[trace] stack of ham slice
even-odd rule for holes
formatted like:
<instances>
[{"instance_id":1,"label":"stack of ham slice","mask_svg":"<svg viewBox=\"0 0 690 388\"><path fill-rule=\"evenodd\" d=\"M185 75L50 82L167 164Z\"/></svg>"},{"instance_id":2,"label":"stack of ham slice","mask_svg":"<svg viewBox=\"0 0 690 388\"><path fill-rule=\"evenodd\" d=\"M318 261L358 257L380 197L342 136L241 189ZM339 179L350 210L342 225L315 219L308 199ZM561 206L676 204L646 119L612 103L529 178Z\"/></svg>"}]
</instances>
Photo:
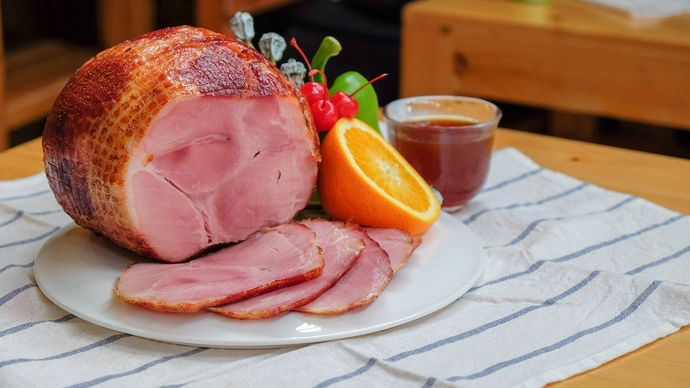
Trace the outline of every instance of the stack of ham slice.
<instances>
[{"instance_id":1,"label":"stack of ham slice","mask_svg":"<svg viewBox=\"0 0 690 388\"><path fill-rule=\"evenodd\" d=\"M115 293L126 302L152 310L170 312L194 312L205 308L216 313L235 319L255 319L266 318L290 311L297 311L318 314L339 314L373 302L389 283L393 273L392 263L405 263L415 248L415 241L408 233L395 229L362 228L356 225L322 220L308 220L267 229L260 234L233 246L187 263L170 264L156 263L136 263L126 268L115 287ZM390 254L382 246L392 247Z\"/></svg>"},{"instance_id":2,"label":"stack of ham slice","mask_svg":"<svg viewBox=\"0 0 690 388\"><path fill-rule=\"evenodd\" d=\"M368 236L365 240L365 249L355 266L332 288L319 297L315 301L295 309L297 311L318 314L335 314L342 313L373 302L383 291L390 281L393 273L388 253L381 248L379 244Z\"/></svg>"},{"instance_id":3,"label":"stack of ham slice","mask_svg":"<svg viewBox=\"0 0 690 388\"><path fill-rule=\"evenodd\" d=\"M322 251L316 244L316 237L313 231L303 225L293 223L266 230L263 234L249 238L241 243L187 263L164 264L154 263L138 263L125 268L114 290L117 295L128 303L153 310L167 312L195 312L205 308L234 302L277 289L299 283L319 276L323 270L324 262Z\"/></svg>"},{"instance_id":4,"label":"stack of ham slice","mask_svg":"<svg viewBox=\"0 0 690 388\"><path fill-rule=\"evenodd\" d=\"M322 247L325 263L323 273L316 279L293 286L285 288L237 303L210 309L212 311L231 318L242 319L251 319L264 318L297 308L313 301L336 284L342 276L348 274L364 250L367 236L365 231L354 225L347 225L340 223L333 223L323 220L302 221L316 233L316 243Z\"/></svg>"}]
</instances>

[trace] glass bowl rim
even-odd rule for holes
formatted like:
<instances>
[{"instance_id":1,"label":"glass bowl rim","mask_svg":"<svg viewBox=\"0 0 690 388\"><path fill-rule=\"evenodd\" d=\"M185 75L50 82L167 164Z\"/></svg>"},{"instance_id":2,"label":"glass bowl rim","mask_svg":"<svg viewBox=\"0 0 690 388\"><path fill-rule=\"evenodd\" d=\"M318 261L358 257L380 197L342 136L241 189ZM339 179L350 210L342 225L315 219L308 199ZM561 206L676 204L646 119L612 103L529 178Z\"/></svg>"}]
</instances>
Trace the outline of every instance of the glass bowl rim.
<instances>
[{"instance_id":1,"label":"glass bowl rim","mask_svg":"<svg viewBox=\"0 0 690 388\"><path fill-rule=\"evenodd\" d=\"M502 111L498 106L491 102L483 99L467 96L445 95L422 95L397 99L387 104L383 109L383 115L385 120L397 125L398 124L406 124L406 122L401 121L391 118L388 113L388 109L393 105L403 104L416 101L431 100L456 100L471 101L485 104L494 110L494 114L491 120L479 122L475 124L461 126L466 130L488 126L489 128L493 128L498 123L502 117Z\"/></svg>"}]
</instances>

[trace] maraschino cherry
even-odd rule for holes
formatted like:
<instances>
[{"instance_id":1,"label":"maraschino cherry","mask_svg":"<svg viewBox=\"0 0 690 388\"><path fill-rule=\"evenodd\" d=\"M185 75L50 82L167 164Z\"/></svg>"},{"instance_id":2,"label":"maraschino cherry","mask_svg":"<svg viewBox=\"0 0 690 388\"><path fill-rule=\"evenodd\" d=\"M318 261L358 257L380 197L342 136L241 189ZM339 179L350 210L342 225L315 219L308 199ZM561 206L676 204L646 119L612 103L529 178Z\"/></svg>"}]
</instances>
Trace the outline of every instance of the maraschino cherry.
<instances>
[{"instance_id":1,"label":"maraschino cherry","mask_svg":"<svg viewBox=\"0 0 690 388\"><path fill-rule=\"evenodd\" d=\"M335 104L338 109L340 117L346 117L350 118L354 117L357 113L359 109L359 105L357 100L353 98L358 92L368 85L388 75L387 72L376 77L360 87L356 91L349 95L341 91L337 92L331 97L331 101Z\"/></svg>"},{"instance_id":2,"label":"maraschino cherry","mask_svg":"<svg viewBox=\"0 0 690 388\"><path fill-rule=\"evenodd\" d=\"M301 91L303 93L310 105L314 102L318 100L322 100L326 91L325 86L317 82L312 81L306 83L302 86Z\"/></svg>"},{"instance_id":3,"label":"maraschino cherry","mask_svg":"<svg viewBox=\"0 0 690 388\"><path fill-rule=\"evenodd\" d=\"M326 76L323 71L316 69L312 69L309 61L304 53L298 45L294 36L289 43L296 48L303 58L306 63L309 70L308 74L312 80L304 84L300 90L306 98L309 104L316 128L320 132L330 130L340 117L346 117L351 118L356 115L359 109L358 101L352 97L368 85L388 75L387 73L381 74L363 85L350 95L343 92L336 92L329 100L329 95ZM324 79L324 84L315 82L313 75L320 72Z\"/></svg>"},{"instance_id":4,"label":"maraschino cherry","mask_svg":"<svg viewBox=\"0 0 690 388\"><path fill-rule=\"evenodd\" d=\"M341 117L346 117L351 118L355 116L358 112L359 106L358 102L352 96L345 93L341 91L335 93L331 98L331 102L337 106L339 115Z\"/></svg>"},{"instance_id":5,"label":"maraschino cherry","mask_svg":"<svg viewBox=\"0 0 690 388\"><path fill-rule=\"evenodd\" d=\"M298 51L305 61L309 71L308 75L311 77L311 81L304 84L301 89L300 89L307 99L310 105L314 102L318 100L323 98L324 94L328 96L326 88L324 85L314 81L312 70L311 64L304 53L298 45L294 37L290 40L290 44Z\"/></svg>"},{"instance_id":6,"label":"maraschino cherry","mask_svg":"<svg viewBox=\"0 0 690 388\"><path fill-rule=\"evenodd\" d=\"M316 127L319 132L330 130L340 117L339 112L339 108L335 105L333 101L328 99L327 79L325 73L317 69L313 69L308 74L313 77L314 74L319 73L324 77L325 84L319 84L315 82L310 82L314 84L321 85L324 89L324 94L322 94L321 99L316 100L310 104L310 108L314 121Z\"/></svg>"}]
</instances>

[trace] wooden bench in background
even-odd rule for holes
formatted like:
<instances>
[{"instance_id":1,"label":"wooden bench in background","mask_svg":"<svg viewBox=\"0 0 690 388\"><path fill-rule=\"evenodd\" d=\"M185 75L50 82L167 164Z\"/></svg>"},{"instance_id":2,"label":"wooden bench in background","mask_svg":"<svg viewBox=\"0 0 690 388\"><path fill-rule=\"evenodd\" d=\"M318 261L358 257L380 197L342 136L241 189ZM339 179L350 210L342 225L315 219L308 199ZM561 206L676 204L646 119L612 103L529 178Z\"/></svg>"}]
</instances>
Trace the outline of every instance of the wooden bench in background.
<instances>
[{"instance_id":1,"label":"wooden bench in background","mask_svg":"<svg viewBox=\"0 0 690 388\"><path fill-rule=\"evenodd\" d=\"M552 129L556 135L588 139L594 127L593 115L666 126L690 129L690 14L658 20L635 20L620 12L576 0L553 0L546 4L530 4L513 0L428 0L409 3L403 11L403 33L401 94L405 96L429 94L469 95L511 103L543 107L557 111L552 117Z\"/></svg>"},{"instance_id":2,"label":"wooden bench in background","mask_svg":"<svg viewBox=\"0 0 690 388\"><path fill-rule=\"evenodd\" d=\"M54 103L55 99L73 73L85 62L95 54L97 50L78 47L60 41L51 40L38 42L27 48L5 55L0 45L0 151L8 147L10 131L45 117ZM100 40L105 48L151 30L153 25L153 0L99 0L99 18Z\"/></svg>"}]
</instances>

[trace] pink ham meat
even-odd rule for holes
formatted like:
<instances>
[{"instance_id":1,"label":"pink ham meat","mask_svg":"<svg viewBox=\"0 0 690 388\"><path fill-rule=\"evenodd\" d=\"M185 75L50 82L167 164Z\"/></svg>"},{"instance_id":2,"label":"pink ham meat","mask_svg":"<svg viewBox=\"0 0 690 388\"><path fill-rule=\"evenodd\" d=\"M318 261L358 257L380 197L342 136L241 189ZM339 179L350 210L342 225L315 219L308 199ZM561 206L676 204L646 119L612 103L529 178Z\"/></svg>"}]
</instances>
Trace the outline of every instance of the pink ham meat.
<instances>
[{"instance_id":1,"label":"pink ham meat","mask_svg":"<svg viewBox=\"0 0 690 388\"><path fill-rule=\"evenodd\" d=\"M265 294L237 303L211 308L209 310L227 317L237 319L258 319L271 317L311 302L336 284L341 277L353 266L365 247L364 242L367 236L363 229L355 225L321 220L309 220L300 222L316 232L316 243L322 248L325 264L323 272L320 276L312 280Z\"/></svg>"},{"instance_id":2,"label":"pink ham meat","mask_svg":"<svg viewBox=\"0 0 690 388\"><path fill-rule=\"evenodd\" d=\"M365 228L367 234L381 246L387 253L391 262L391 266L394 273L403 268L414 251L421 243L421 237L413 238L408 232L395 228Z\"/></svg>"},{"instance_id":3,"label":"pink ham meat","mask_svg":"<svg viewBox=\"0 0 690 388\"><path fill-rule=\"evenodd\" d=\"M306 99L265 57L240 41L203 29L184 26L155 31L103 51L85 64L74 74L57 99L48 117L43 136L46 175L58 202L77 224L90 229L139 254L164 261L179 262L199 254L212 246L242 240L264 227L288 222L305 206L315 185L319 160L318 140Z\"/></svg>"},{"instance_id":4,"label":"pink ham meat","mask_svg":"<svg viewBox=\"0 0 690 388\"><path fill-rule=\"evenodd\" d=\"M295 308L294 311L317 314L340 314L371 303L381 294L391 280L393 274L390 261L386 252L371 238L367 236L365 240L365 249L353 267L339 280L337 284L327 291L314 301L301 307Z\"/></svg>"},{"instance_id":5,"label":"pink ham meat","mask_svg":"<svg viewBox=\"0 0 690 388\"><path fill-rule=\"evenodd\" d=\"M126 268L120 277L114 290L115 294L128 303L152 310L166 312L195 312L209 307L221 305L250 298L261 294L309 280L320 275L323 271L324 261L321 249L317 246L315 233L304 225L293 223L271 228L240 243L209 255L186 263L167 264L163 263L136 263Z\"/></svg>"}]
</instances>

